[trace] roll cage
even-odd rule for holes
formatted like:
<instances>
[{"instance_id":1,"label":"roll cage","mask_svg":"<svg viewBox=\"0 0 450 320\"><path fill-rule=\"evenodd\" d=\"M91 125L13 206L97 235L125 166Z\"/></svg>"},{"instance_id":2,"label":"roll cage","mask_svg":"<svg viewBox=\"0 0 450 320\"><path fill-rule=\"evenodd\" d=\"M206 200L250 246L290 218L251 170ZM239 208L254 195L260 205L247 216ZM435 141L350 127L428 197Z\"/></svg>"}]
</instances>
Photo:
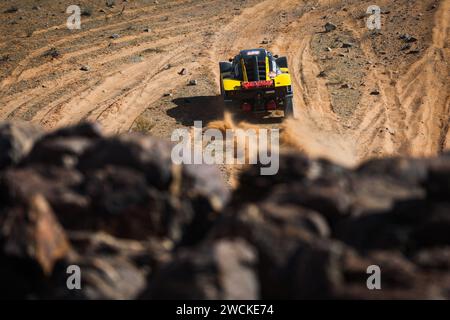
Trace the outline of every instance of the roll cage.
<instances>
[{"instance_id":1,"label":"roll cage","mask_svg":"<svg viewBox=\"0 0 450 320\"><path fill-rule=\"evenodd\" d=\"M269 73L275 72L275 74L281 73L280 69L276 62L276 58L269 52L263 49L256 49L252 50L244 50L234 57L232 61L232 68L233 78L243 81L247 81L266 80Z\"/></svg>"}]
</instances>

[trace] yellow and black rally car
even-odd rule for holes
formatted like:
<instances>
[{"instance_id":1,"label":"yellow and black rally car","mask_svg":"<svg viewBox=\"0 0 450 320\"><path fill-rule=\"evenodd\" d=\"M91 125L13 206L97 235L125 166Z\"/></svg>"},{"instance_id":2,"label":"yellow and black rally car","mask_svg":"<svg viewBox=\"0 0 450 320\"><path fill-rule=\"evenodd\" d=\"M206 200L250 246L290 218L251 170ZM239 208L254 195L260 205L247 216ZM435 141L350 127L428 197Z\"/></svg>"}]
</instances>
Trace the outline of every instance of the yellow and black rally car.
<instances>
[{"instance_id":1,"label":"yellow and black rally car","mask_svg":"<svg viewBox=\"0 0 450 320\"><path fill-rule=\"evenodd\" d=\"M279 57L264 49L259 49L243 50L228 62L220 62L220 83L221 93L226 104L238 104L243 111L250 112L266 112L277 109L284 110L285 117L293 116L293 95L290 76L286 57Z\"/></svg>"}]
</instances>

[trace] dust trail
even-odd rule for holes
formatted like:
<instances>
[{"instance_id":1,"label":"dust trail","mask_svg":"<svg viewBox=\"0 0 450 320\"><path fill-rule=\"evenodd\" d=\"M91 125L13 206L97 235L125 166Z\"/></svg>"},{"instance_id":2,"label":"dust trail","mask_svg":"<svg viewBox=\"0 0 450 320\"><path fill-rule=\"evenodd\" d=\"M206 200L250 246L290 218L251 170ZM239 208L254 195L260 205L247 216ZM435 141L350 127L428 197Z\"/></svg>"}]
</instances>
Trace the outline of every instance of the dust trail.
<instances>
[{"instance_id":1,"label":"dust trail","mask_svg":"<svg viewBox=\"0 0 450 320\"><path fill-rule=\"evenodd\" d=\"M310 124L307 119L302 120L288 119L282 124L281 138L281 146L284 148L293 148L302 152L313 158L324 158L345 166L352 167L357 165L358 161L355 147L349 143L348 139L338 133L320 130L315 124Z\"/></svg>"},{"instance_id":2,"label":"dust trail","mask_svg":"<svg viewBox=\"0 0 450 320\"><path fill-rule=\"evenodd\" d=\"M324 131L318 128L315 123L311 123L306 117L302 119L288 119L284 121L280 128L280 152L294 149L303 153L312 158L319 158L326 159L347 167L355 167L358 163L355 145L350 143L349 138L332 131ZM225 134L227 130L235 130L239 129L243 130L254 129L258 135L258 129L265 129L259 125L255 125L244 121L236 122L231 113L225 111L224 119L210 122L207 127L209 129L216 129ZM247 165L236 165L223 165L230 175L229 182L232 188L236 188L239 174ZM245 144L245 156L247 164L250 156L249 144ZM253 151L260 152L259 145ZM237 142L233 141L236 148Z\"/></svg>"},{"instance_id":3,"label":"dust trail","mask_svg":"<svg viewBox=\"0 0 450 320\"><path fill-rule=\"evenodd\" d=\"M344 136L328 131L319 130L315 124L311 124L306 118L301 119L288 119L283 122L280 129L280 145L282 149L292 148L316 158L325 158L347 166L352 166L357 163L356 150ZM244 121L236 123L230 113L226 112L223 120L217 120L209 123L208 128L218 129L224 134L228 128L233 130L240 129L246 130L249 129L261 129L261 127Z\"/></svg>"}]
</instances>

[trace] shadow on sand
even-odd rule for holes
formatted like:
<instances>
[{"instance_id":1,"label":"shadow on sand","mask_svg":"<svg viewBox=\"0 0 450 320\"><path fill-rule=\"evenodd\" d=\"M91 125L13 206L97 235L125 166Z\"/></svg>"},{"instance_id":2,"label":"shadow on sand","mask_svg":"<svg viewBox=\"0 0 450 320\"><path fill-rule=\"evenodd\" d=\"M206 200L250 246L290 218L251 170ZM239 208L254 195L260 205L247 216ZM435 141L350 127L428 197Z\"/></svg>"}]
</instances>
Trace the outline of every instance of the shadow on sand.
<instances>
[{"instance_id":1,"label":"shadow on sand","mask_svg":"<svg viewBox=\"0 0 450 320\"><path fill-rule=\"evenodd\" d=\"M224 111L225 109L232 114L234 123L238 123L242 121L253 124L277 124L283 122L283 117L278 117L270 116L270 113L245 113L241 111L237 105L226 108L220 95L214 96L205 96L185 97L174 99L173 102L177 106L167 111L167 115L177 120L177 121L185 126L193 126L195 121L202 121L204 126L205 126L212 121L224 119Z\"/></svg>"}]
</instances>

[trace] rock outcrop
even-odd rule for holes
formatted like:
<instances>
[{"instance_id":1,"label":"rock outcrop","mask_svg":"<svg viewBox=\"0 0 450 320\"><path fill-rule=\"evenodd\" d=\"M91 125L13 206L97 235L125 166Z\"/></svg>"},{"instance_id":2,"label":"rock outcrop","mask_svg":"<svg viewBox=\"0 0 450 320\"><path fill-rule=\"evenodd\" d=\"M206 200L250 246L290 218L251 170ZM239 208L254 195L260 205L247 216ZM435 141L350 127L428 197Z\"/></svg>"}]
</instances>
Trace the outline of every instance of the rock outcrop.
<instances>
[{"instance_id":1,"label":"rock outcrop","mask_svg":"<svg viewBox=\"0 0 450 320\"><path fill-rule=\"evenodd\" d=\"M104 135L95 124L83 124L46 133L27 124L1 123L0 128L0 276L0 297L40 299L246 299L272 298L305 299L450 298L450 153L431 159L409 159L399 158L372 160L352 170L323 160L314 160L297 153L285 153L280 156L280 172L273 176L261 176L258 166L252 166L241 174L238 188L231 193L216 167L201 165L174 165L170 158L171 144L153 137L133 134L112 137ZM69 290L66 284L68 267L74 265L81 269L81 290ZM380 273L381 290L369 290L367 280L378 269Z\"/></svg>"}]
</instances>

